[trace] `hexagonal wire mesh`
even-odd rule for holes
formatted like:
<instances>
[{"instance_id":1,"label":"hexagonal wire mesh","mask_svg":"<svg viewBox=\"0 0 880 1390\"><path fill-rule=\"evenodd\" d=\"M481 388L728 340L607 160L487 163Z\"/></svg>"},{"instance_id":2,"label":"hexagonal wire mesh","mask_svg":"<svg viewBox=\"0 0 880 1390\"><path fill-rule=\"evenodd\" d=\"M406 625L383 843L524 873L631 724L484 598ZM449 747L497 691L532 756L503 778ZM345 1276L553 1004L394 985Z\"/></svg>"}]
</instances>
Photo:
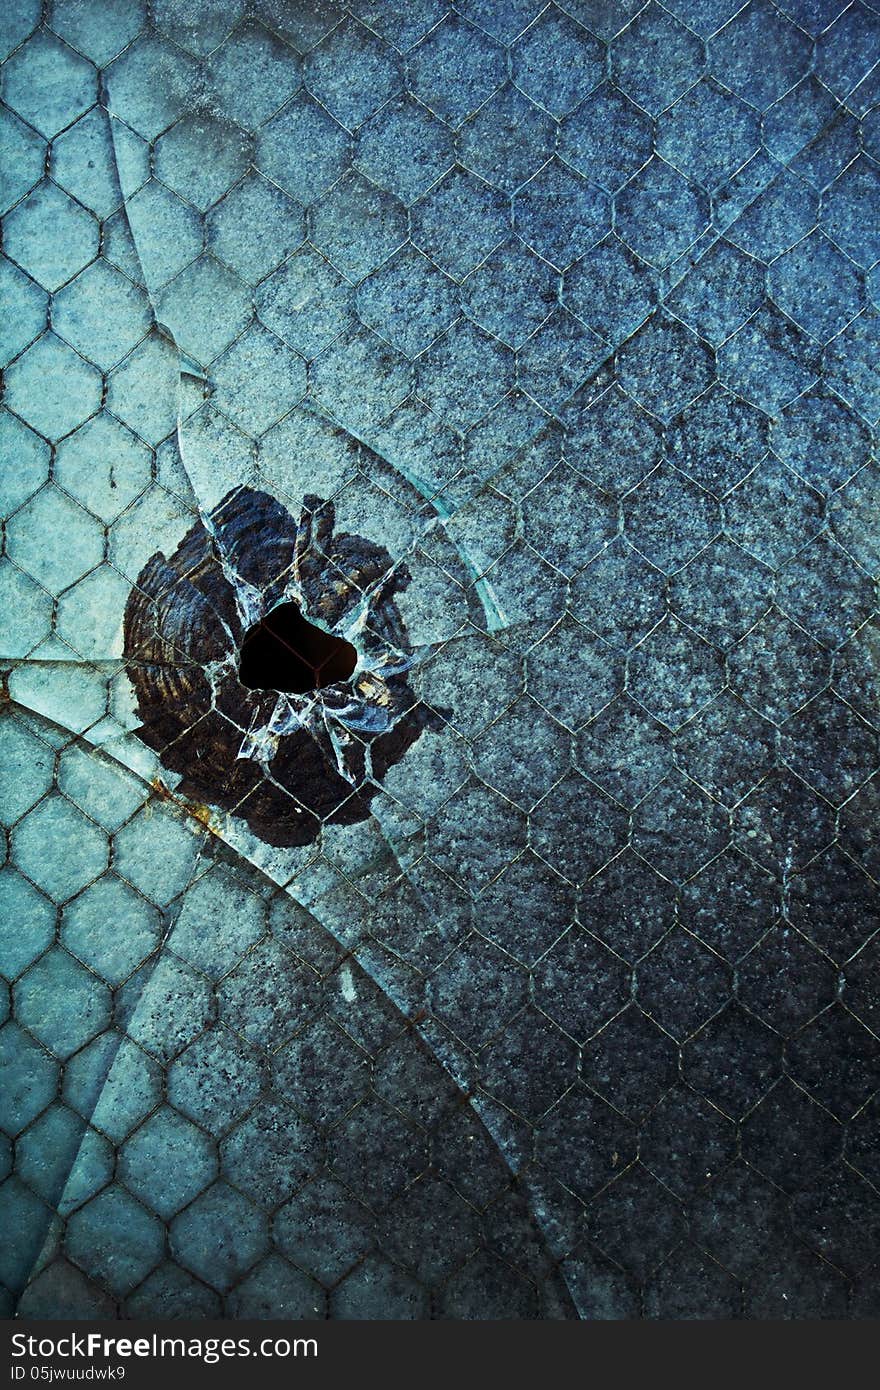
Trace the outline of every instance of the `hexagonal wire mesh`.
<instances>
[{"instance_id":1,"label":"hexagonal wire mesh","mask_svg":"<svg viewBox=\"0 0 880 1390\"><path fill-rule=\"evenodd\" d=\"M12 0L1 18L4 282L4 708L5 936L3 1282L9 1307L30 1316L559 1317L877 1316L879 1045L876 1011L877 498L880 15L866 0L418 0L338 6L328 0ZM345 698L241 691L234 676L241 633L284 596L356 646L361 664Z\"/></svg>"}]
</instances>

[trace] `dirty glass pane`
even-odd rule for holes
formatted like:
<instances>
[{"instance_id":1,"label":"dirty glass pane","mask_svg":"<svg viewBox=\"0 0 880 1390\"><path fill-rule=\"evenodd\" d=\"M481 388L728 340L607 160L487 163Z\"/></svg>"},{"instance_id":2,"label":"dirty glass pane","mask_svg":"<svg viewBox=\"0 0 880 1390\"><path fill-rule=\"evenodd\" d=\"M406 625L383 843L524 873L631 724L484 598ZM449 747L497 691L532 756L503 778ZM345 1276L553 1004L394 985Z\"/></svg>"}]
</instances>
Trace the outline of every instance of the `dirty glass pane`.
<instances>
[{"instance_id":1,"label":"dirty glass pane","mask_svg":"<svg viewBox=\"0 0 880 1390\"><path fill-rule=\"evenodd\" d=\"M689 1318L869 1317L878 1315L877 692L878 475L873 438L880 411L880 17L865 0L471 0L339 5L321 0L16 1L0 19L2 177L2 789L2 1153L0 1286L7 1311L32 1317Z\"/></svg>"}]
</instances>

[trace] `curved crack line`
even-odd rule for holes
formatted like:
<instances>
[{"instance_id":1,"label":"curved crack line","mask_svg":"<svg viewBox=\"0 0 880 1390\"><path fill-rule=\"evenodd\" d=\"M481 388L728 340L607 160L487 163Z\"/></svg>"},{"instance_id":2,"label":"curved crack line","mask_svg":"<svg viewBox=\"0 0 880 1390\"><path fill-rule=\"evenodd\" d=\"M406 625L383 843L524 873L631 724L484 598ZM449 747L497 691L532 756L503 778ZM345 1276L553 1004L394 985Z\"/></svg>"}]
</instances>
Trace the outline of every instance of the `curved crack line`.
<instances>
[{"instance_id":1,"label":"curved crack line","mask_svg":"<svg viewBox=\"0 0 880 1390\"><path fill-rule=\"evenodd\" d=\"M321 898L307 902L296 897L289 884L282 884L265 869L253 863L217 826L198 821L204 834L187 881L175 898L176 911L163 910L166 926L152 954L152 963L132 1006L132 1019L147 1003L150 985L157 969L161 966L163 948L168 946L174 956L173 938L174 928L187 891L199 874L208 834L214 835L235 857L274 888L290 895L308 914L311 920L343 950L335 971L348 959L353 960L424 1044L431 1057L452 1082L463 1106L468 1108L492 1142L512 1178L519 1183L524 1196L530 1187L521 1183L521 1169L528 1161L528 1154L522 1154L517 1162L471 1089L467 1077L439 1053L423 1021L413 1014L392 979L359 955L360 942L351 947L314 909ZM25 1290L55 1252L52 1231L88 1136L83 1133L70 1159L55 1210L48 1212L41 1246L25 1285ZM159 796L192 819L194 813L188 803L167 790L159 791L154 783L56 721L46 720L60 731L73 734L69 746L86 744L90 753L117 763L136 776L150 796ZM569 1281L542 1221L529 1200L524 1204L531 1223L535 1226L572 1301L572 1307L577 1307ZM134 1040L120 1030L88 1119L84 1117L87 1128L100 1105L123 1042ZM421 905L428 912L422 892L400 860L390 839L379 825L384 844Z\"/></svg>"}]
</instances>

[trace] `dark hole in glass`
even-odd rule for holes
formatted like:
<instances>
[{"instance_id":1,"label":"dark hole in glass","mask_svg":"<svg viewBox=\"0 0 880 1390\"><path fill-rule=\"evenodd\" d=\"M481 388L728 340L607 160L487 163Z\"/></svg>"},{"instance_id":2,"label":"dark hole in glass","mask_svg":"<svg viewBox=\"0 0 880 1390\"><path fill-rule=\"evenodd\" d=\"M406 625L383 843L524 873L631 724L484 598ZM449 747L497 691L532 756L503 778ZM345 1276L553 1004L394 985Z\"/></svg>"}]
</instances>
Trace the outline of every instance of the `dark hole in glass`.
<instances>
[{"instance_id":1,"label":"dark hole in glass","mask_svg":"<svg viewBox=\"0 0 880 1390\"><path fill-rule=\"evenodd\" d=\"M349 679L355 668L358 654L352 644L313 625L304 618L297 604L292 601L278 606L244 635L240 655L240 680L247 688L276 690L291 693L304 693Z\"/></svg>"}]
</instances>

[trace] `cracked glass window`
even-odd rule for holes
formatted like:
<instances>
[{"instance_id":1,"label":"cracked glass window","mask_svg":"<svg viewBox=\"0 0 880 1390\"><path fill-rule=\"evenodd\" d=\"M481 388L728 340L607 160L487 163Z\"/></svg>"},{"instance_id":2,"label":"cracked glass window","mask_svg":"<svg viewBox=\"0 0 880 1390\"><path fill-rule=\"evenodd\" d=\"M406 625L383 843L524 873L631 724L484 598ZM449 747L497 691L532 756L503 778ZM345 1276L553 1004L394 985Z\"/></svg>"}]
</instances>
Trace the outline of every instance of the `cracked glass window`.
<instances>
[{"instance_id":1,"label":"cracked glass window","mask_svg":"<svg viewBox=\"0 0 880 1390\"><path fill-rule=\"evenodd\" d=\"M583 1319L876 1317L880 1308L880 1021L878 1015L877 423L880 418L880 15L866 0L418 0L407 5L300 0L18 1L2 18L2 599L3 927L0 1292L9 1315L60 1317Z\"/></svg>"}]
</instances>

